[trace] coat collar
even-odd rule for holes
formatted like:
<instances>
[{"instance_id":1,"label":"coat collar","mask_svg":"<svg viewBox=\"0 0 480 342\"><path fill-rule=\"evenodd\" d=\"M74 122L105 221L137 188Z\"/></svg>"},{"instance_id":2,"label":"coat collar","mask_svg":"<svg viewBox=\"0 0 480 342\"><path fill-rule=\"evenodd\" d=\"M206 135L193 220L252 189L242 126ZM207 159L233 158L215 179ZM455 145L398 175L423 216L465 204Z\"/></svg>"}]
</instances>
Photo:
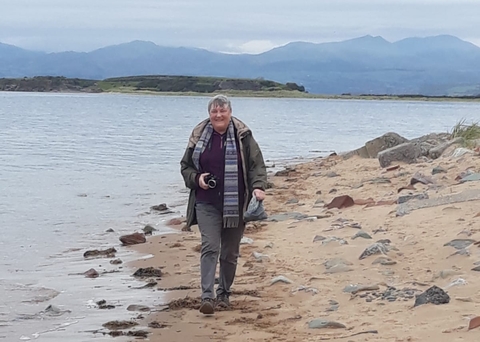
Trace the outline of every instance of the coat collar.
<instances>
[{"instance_id":1,"label":"coat collar","mask_svg":"<svg viewBox=\"0 0 480 342\"><path fill-rule=\"evenodd\" d=\"M210 120L211 119L207 118L195 126L190 136L189 141L188 147L194 147L199 140L202 134L205 127ZM231 119L237 132L238 139L241 139L251 132L251 131L247 125L236 117L232 116Z\"/></svg>"}]
</instances>

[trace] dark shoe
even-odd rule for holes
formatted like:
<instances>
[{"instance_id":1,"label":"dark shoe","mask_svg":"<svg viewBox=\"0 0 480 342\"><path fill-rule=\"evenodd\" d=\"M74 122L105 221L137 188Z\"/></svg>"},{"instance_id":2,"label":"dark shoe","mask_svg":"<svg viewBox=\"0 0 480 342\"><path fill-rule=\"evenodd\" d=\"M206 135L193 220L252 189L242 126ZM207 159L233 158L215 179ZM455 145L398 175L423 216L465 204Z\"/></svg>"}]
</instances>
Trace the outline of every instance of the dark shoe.
<instances>
[{"instance_id":1,"label":"dark shoe","mask_svg":"<svg viewBox=\"0 0 480 342\"><path fill-rule=\"evenodd\" d=\"M230 306L229 297L226 295L218 295L216 301L216 306L222 308L230 308Z\"/></svg>"},{"instance_id":2,"label":"dark shoe","mask_svg":"<svg viewBox=\"0 0 480 342\"><path fill-rule=\"evenodd\" d=\"M207 298L204 299L203 298L199 309L199 310L202 314L209 315L213 314L214 312L214 303L213 299Z\"/></svg>"}]
</instances>

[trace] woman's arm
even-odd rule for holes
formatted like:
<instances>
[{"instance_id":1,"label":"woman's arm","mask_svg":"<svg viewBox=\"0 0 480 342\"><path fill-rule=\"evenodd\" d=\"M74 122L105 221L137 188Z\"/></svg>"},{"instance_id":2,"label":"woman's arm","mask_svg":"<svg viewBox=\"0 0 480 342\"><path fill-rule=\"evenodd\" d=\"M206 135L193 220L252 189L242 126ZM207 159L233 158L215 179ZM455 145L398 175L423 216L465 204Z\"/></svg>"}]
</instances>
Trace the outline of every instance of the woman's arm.
<instances>
[{"instance_id":1,"label":"woman's arm","mask_svg":"<svg viewBox=\"0 0 480 342\"><path fill-rule=\"evenodd\" d=\"M198 186L198 178L200 175L196 169L193 163L192 156L194 148L187 147L185 151L184 155L180 163L181 165L181 173L183 177L186 187L195 190Z\"/></svg>"},{"instance_id":2,"label":"woman's arm","mask_svg":"<svg viewBox=\"0 0 480 342\"><path fill-rule=\"evenodd\" d=\"M248 172L248 181L250 188L251 193L255 189L260 189L265 191L267 184L267 175L266 168L264 160L262 153L258 144L251 133L245 139L245 144L247 148L248 162L249 167Z\"/></svg>"}]
</instances>

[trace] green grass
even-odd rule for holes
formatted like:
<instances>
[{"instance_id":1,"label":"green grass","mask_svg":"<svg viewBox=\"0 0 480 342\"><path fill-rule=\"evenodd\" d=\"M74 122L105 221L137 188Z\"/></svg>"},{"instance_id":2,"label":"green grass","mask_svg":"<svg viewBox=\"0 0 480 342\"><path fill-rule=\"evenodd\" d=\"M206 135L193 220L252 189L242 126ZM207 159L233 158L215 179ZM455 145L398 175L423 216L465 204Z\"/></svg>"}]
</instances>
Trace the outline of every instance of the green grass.
<instances>
[{"instance_id":1,"label":"green grass","mask_svg":"<svg viewBox=\"0 0 480 342\"><path fill-rule=\"evenodd\" d=\"M459 137L463 139L463 146L469 148L475 147L475 140L480 139L480 127L479 122L474 122L467 124L465 119L461 119L452 129L451 134L453 138L459 138Z\"/></svg>"}]
</instances>

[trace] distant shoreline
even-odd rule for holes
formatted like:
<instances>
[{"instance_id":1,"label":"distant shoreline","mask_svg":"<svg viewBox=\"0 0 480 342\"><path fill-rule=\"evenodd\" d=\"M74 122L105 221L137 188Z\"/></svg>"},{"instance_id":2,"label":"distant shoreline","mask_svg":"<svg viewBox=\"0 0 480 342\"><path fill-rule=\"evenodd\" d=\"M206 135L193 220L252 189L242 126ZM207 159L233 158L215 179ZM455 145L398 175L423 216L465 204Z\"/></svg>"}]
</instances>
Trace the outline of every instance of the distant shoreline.
<instances>
[{"instance_id":1,"label":"distant shoreline","mask_svg":"<svg viewBox=\"0 0 480 342\"><path fill-rule=\"evenodd\" d=\"M111 93L144 95L177 96L204 96L209 97L221 93L233 97L272 98L292 98L338 100L412 101L453 102L480 102L480 95L470 95L456 96L438 95L402 94L395 95L389 94L316 94L308 93L303 86L292 82L280 83L260 78L254 79L163 75L146 75L144 76L132 76L112 78L101 80L70 78L59 76L39 76L28 78L0 78L0 91L13 92L75 93Z\"/></svg>"},{"instance_id":2,"label":"distant shoreline","mask_svg":"<svg viewBox=\"0 0 480 342\"><path fill-rule=\"evenodd\" d=\"M413 95L341 95L319 94L304 93L292 91L276 91L272 92L262 91L255 92L247 91L228 91L208 93L190 92L159 92L153 91L131 90L126 89L124 90L119 89L114 91L113 90L101 92L104 93L131 94L138 94L168 96L199 96L210 97L220 93L232 97L246 97L269 98L297 98L310 99L343 100L375 100L394 101L445 102L451 101L462 102L480 102L480 97L462 96L435 96Z\"/></svg>"},{"instance_id":3,"label":"distant shoreline","mask_svg":"<svg viewBox=\"0 0 480 342\"><path fill-rule=\"evenodd\" d=\"M285 92L280 91L272 92L260 91L256 92L246 91L235 91L237 92L228 91L208 93L192 92L164 92L124 89L111 90L95 92L68 90L60 91L56 90L48 91L22 91L0 90L0 92L14 92L18 93L23 92L73 94L114 94L137 95L172 96L191 97L211 97L219 94L223 94L232 97L265 98L319 99L334 100L351 100L374 101L405 101L428 102L480 102L480 97L446 96L388 95L333 95L319 94L303 93L291 91Z\"/></svg>"}]
</instances>

